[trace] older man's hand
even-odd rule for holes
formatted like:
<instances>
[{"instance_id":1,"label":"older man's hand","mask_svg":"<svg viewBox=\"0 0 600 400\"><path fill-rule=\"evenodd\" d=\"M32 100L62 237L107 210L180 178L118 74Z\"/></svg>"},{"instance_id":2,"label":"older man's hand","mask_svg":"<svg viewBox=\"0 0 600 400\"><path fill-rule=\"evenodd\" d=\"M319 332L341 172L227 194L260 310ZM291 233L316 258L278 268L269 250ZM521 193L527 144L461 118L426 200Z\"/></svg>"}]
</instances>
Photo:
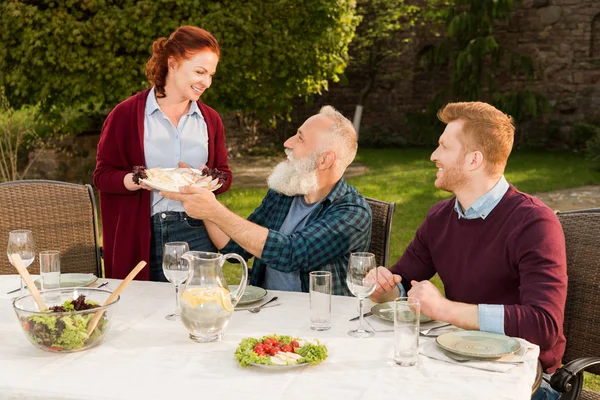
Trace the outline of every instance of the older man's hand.
<instances>
[{"instance_id":1,"label":"older man's hand","mask_svg":"<svg viewBox=\"0 0 600 400\"><path fill-rule=\"evenodd\" d=\"M444 320L445 308L449 302L430 281L426 280L419 282L413 280L411 283L412 287L407 294L410 297L414 297L419 300L420 304L421 313L435 320Z\"/></svg>"},{"instance_id":2,"label":"older man's hand","mask_svg":"<svg viewBox=\"0 0 600 400\"><path fill-rule=\"evenodd\" d=\"M216 199L214 193L204 188L192 186L179 187L180 193L162 191L158 193L165 198L181 201L186 212L190 217L198 219L210 219L215 217L220 204Z\"/></svg>"}]
</instances>

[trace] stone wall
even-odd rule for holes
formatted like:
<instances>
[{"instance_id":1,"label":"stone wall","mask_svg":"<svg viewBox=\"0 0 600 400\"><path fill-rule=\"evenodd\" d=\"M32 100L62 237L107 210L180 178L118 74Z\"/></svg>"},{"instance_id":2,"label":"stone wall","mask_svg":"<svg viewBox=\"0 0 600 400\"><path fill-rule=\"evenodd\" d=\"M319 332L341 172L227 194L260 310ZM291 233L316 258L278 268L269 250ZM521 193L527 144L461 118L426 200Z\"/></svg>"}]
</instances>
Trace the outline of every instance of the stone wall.
<instances>
[{"instance_id":1,"label":"stone wall","mask_svg":"<svg viewBox=\"0 0 600 400\"><path fill-rule=\"evenodd\" d=\"M522 4L515 9L510 26L499 26L496 35L501 44L531 57L536 67L536 76L528 87L546 96L553 106L553 111L548 115L520 126L521 130L537 131L538 136L550 127L564 135L572 134L574 124L600 117L600 0L523 0ZM447 71L426 71L418 66L418 53L437 41L429 29L421 31L399 59L391 60L379 83L366 101L361 130L364 139L373 135L391 135L400 136L411 142L420 142L419 132L412 132L404 117L407 112L420 110L426 107L437 92L443 88L448 81ZM329 92L317 98L311 105L298 104L295 111L295 119L298 124L308 115L315 112L322 104L333 104L352 120L356 100L364 79L359 71L349 71L347 83L332 85ZM524 84L522 77L502 76L496 79L501 88L510 89ZM548 143L538 139L538 143Z\"/></svg>"}]
</instances>

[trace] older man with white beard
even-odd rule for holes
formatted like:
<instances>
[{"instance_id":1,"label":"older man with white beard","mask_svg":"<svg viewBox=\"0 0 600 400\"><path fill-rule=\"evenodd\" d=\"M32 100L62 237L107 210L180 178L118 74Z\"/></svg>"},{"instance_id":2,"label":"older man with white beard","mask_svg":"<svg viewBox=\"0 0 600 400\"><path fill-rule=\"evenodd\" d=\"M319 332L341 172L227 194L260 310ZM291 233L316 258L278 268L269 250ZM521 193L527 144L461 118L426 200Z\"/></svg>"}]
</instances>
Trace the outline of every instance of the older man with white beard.
<instances>
[{"instance_id":1,"label":"older man with white beard","mask_svg":"<svg viewBox=\"0 0 600 400\"><path fill-rule=\"evenodd\" d=\"M351 252L367 251L371 237L371 210L365 199L343 179L343 174L356 155L357 147L357 136L351 123L331 106L325 106L315 115L307 119L294 136L288 139L284 144L288 160L278 164L268 179L269 190L261 204L246 220L232 212L216 200L212 192L201 188L186 187L180 189L180 193L160 193L165 197L181 201L188 215L194 218L203 220L213 242L221 251L238 253L246 259L255 257L250 284L274 290L299 291L307 292L309 287L309 272L317 270L332 272L332 293L338 295L351 295L345 283L348 258Z\"/></svg>"}]
</instances>

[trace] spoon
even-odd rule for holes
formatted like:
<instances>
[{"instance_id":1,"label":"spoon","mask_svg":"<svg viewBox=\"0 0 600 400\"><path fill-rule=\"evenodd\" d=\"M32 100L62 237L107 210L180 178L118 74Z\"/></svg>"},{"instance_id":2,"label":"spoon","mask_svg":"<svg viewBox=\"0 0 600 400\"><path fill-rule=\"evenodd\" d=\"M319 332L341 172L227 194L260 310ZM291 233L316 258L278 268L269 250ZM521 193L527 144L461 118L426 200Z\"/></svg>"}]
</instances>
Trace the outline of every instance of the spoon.
<instances>
[{"instance_id":1,"label":"spoon","mask_svg":"<svg viewBox=\"0 0 600 400\"><path fill-rule=\"evenodd\" d=\"M127 276L106 300L103 305L104 306L108 305L116 299L129 283L130 283L146 264L146 261L140 261L137 265ZM92 319L88 325L88 335L90 335L96 327L105 310L106 309L102 309L97 311Z\"/></svg>"},{"instance_id":2,"label":"spoon","mask_svg":"<svg viewBox=\"0 0 600 400\"><path fill-rule=\"evenodd\" d=\"M34 283L32 278L27 269L23 263L21 258L19 254L12 254L11 257L13 264L23 279L26 284L28 289L32 295L34 300L37 304L40 311L47 311L47 307L44 300L41 295Z\"/></svg>"},{"instance_id":3,"label":"spoon","mask_svg":"<svg viewBox=\"0 0 600 400\"><path fill-rule=\"evenodd\" d=\"M276 296L274 297L268 301L259 306L254 308L248 309L249 312L253 313L257 313L261 311L261 308L270 303L278 299L278 297Z\"/></svg>"}]
</instances>

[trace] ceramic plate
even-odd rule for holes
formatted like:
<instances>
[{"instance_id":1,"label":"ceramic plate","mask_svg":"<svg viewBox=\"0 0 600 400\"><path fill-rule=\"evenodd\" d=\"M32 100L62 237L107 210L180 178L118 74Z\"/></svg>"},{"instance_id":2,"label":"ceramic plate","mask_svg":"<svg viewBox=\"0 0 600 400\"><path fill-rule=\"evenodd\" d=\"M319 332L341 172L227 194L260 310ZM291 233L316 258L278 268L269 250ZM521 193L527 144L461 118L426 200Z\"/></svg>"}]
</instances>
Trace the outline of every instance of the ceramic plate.
<instances>
[{"instance_id":1,"label":"ceramic plate","mask_svg":"<svg viewBox=\"0 0 600 400\"><path fill-rule=\"evenodd\" d=\"M170 192L179 192L179 186L175 187L169 184L171 182L161 181L154 181L150 179L142 179L141 182L143 182L150 187L156 190ZM220 188L223 185L219 183L215 186L206 186L205 188L211 191L214 191ZM203 175L201 171L197 169L189 168L192 172L196 174ZM180 168L164 168L161 170L168 171L172 171ZM184 184L179 185L184 187Z\"/></svg>"},{"instance_id":2,"label":"ceramic plate","mask_svg":"<svg viewBox=\"0 0 600 400\"><path fill-rule=\"evenodd\" d=\"M393 310L394 302L388 302L386 303L382 303L374 305L371 309L372 314L379 318L387 321L394 322L394 314ZM420 314L420 323L424 323L432 321L432 319L423 314Z\"/></svg>"},{"instance_id":3,"label":"ceramic plate","mask_svg":"<svg viewBox=\"0 0 600 400\"><path fill-rule=\"evenodd\" d=\"M267 291L263 288L249 285L247 285L244 293L237 305L241 305L250 304L256 302L262 299L267 295ZM229 285L230 291L232 292L238 289L238 285Z\"/></svg>"},{"instance_id":4,"label":"ceramic plate","mask_svg":"<svg viewBox=\"0 0 600 400\"><path fill-rule=\"evenodd\" d=\"M508 354L514 353L520 349L520 343L514 338L499 334L479 331L457 331L440 335L436 339L437 344L443 349L449 352L462 356L481 359L498 358Z\"/></svg>"},{"instance_id":5,"label":"ceramic plate","mask_svg":"<svg viewBox=\"0 0 600 400\"><path fill-rule=\"evenodd\" d=\"M99 278L93 274L70 273L60 274L62 288L77 287L85 287L95 282ZM41 287L41 278L39 278L34 281L35 285L39 288Z\"/></svg>"},{"instance_id":6,"label":"ceramic plate","mask_svg":"<svg viewBox=\"0 0 600 400\"><path fill-rule=\"evenodd\" d=\"M283 366L271 365L252 363L250 365L261 368L265 369L274 370L283 370L292 369L309 365L309 363L304 363L288 365Z\"/></svg>"}]
</instances>

